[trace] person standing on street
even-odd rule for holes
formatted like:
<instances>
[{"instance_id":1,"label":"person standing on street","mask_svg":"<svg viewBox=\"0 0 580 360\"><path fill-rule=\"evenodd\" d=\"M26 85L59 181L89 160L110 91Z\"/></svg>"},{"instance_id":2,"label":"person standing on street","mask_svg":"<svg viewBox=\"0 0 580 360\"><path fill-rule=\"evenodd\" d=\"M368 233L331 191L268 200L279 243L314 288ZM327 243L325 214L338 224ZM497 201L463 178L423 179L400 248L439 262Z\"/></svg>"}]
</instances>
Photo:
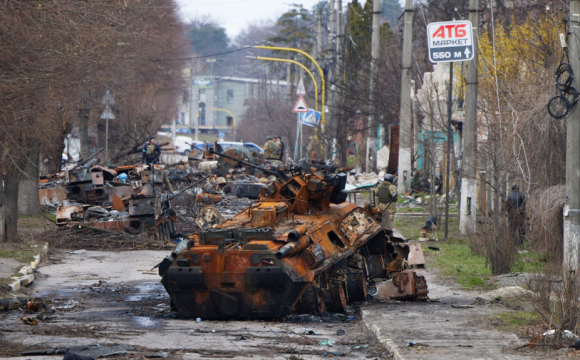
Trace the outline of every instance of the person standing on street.
<instances>
[{"instance_id":1,"label":"person standing on street","mask_svg":"<svg viewBox=\"0 0 580 360\"><path fill-rule=\"evenodd\" d=\"M159 158L161 154L161 149L156 143L155 137L151 137L148 143L144 146L143 151L142 158L142 162L151 168L151 164L159 164Z\"/></svg>"},{"instance_id":2,"label":"person standing on street","mask_svg":"<svg viewBox=\"0 0 580 360\"><path fill-rule=\"evenodd\" d=\"M376 192L376 198L379 208L382 212L382 220L381 225L384 230L393 230L394 218L396 211L397 193L397 189L394 184L394 177L390 174L386 174L382 183L377 187Z\"/></svg>"},{"instance_id":3,"label":"person standing on street","mask_svg":"<svg viewBox=\"0 0 580 360\"><path fill-rule=\"evenodd\" d=\"M512 192L508 197L506 204L507 206L510 229L511 234L518 239L518 243L521 244L523 243L525 232L525 198L519 191L519 185L512 185Z\"/></svg>"},{"instance_id":4,"label":"person standing on street","mask_svg":"<svg viewBox=\"0 0 580 360\"><path fill-rule=\"evenodd\" d=\"M277 159L276 155L277 151L277 149L276 145L273 141L271 136L269 135L267 136L266 137L266 141L267 140L263 148L264 149L264 153L263 155L265 159Z\"/></svg>"},{"instance_id":5,"label":"person standing on street","mask_svg":"<svg viewBox=\"0 0 580 360\"><path fill-rule=\"evenodd\" d=\"M280 150L280 154L279 159L281 161L285 161L283 160L284 156L285 148L285 144L282 140L281 136L277 136L277 146L278 146Z\"/></svg>"}]
</instances>

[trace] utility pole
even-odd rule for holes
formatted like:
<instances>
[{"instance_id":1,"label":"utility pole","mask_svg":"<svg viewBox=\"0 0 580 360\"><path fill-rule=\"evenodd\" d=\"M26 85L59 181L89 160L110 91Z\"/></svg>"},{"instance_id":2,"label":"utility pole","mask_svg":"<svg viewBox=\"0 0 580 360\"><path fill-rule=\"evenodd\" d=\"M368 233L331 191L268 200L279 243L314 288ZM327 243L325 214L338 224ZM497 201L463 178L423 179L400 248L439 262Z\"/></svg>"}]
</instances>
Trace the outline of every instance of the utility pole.
<instances>
[{"instance_id":1,"label":"utility pole","mask_svg":"<svg viewBox=\"0 0 580 360\"><path fill-rule=\"evenodd\" d=\"M288 63L286 65L286 80L287 84L286 89L286 96L288 100L290 98L292 93L291 76L291 65L292 64Z\"/></svg>"},{"instance_id":2,"label":"utility pole","mask_svg":"<svg viewBox=\"0 0 580 360\"><path fill-rule=\"evenodd\" d=\"M411 146L413 133L412 128L411 90L411 81L412 49L412 26L414 9L413 8L413 0L406 0L405 2L402 62L401 97L400 104L400 116L399 147L398 186L398 193L402 195L410 188L411 170Z\"/></svg>"},{"instance_id":3,"label":"utility pole","mask_svg":"<svg viewBox=\"0 0 580 360\"><path fill-rule=\"evenodd\" d=\"M346 80L346 70L345 68L346 56L343 56L342 49L342 43L344 36L342 21L342 0L337 0L335 23L335 37L336 49L334 53L334 61L333 74L335 82L334 86L335 90L333 95L334 97L334 110L336 115L335 126L336 129L337 149L339 160L341 166L347 166L346 146L348 137L347 130L347 126L345 117L343 104L345 103L346 93L345 88Z\"/></svg>"},{"instance_id":4,"label":"utility pole","mask_svg":"<svg viewBox=\"0 0 580 360\"><path fill-rule=\"evenodd\" d=\"M377 149L377 132L376 109L374 105L374 95L375 81L377 74L376 60L378 59L380 47L380 0L373 0L372 25L371 52L370 77L369 102L369 111L368 122L366 156L366 172L376 171Z\"/></svg>"},{"instance_id":5,"label":"utility pole","mask_svg":"<svg viewBox=\"0 0 580 360\"><path fill-rule=\"evenodd\" d=\"M334 38L334 34L336 34L335 29L335 23L336 19L335 12L335 0L330 0L329 5L329 20L328 43L332 50L332 42Z\"/></svg>"},{"instance_id":6,"label":"utility pole","mask_svg":"<svg viewBox=\"0 0 580 360\"><path fill-rule=\"evenodd\" d=\"M89 99L88 93L85 93L79 111L79 131L80 151L80 155L82 159L87 159L89 156L89 142L88 129L89 123L90 109L88 109Z\"/></svg>"},{"instance_id":7,"label":"utility pole","mask_svg":"<svg viewBox=\"0 0 580 360\"><path fill-rule=\"evenodd\" d=\"M577 275L580 253L580 144L578 140L580 137L580 110L577 108L572 108L567 118L567 137L566 160L566 197L564 209L564 277L570 276L571 280ZM569 44L570 59L578 59L580 55L580 0L570 0L570 24L569 28L571 33L568 38ZM571 61L572 72L577 75L573 80L571 86L577 89L580 88L580 83L577 78L580 73L580 63L575 60Z\"/></svg>"},{"instance_id":8,"label":"utility pole","mask_svg":"<svg viewBox=\"0 0 580 360\"><path fill-rule=\"evenodd\" d=\"M462 167L460 211L460 223L459 227L461 235L471 235L475 234L476 228L476 191L477 187L476 178L476 172L477 160L476 156L477 148L477 113L478 91L478 28L479 24L478 7L478 0L469 0L469 20L472 24L473 36L473 59L467 62L467 74L465 104L465 120L463 129L464 135L464 142L462 160Z\"/></svg>"},{"instance_id":9,"label":"utility pole","mask_svg":"<svg viewBox=\"0 0 580 360\"><path fill-rule=\"evenodd\" d=\"M336 51L337 57L341 57L342 43L344 35L344 34L342 30L342 0L337 0L337 8L336 29L337 38L336 41Z\"/></svg>"},{"instance_id":10,"label":"utility pole","mask_svg":"<svg viewBox=\"0 0 580 360\"><path fill-rule=\"evenodd\" d=\"M317 61L321 61L322 57L322 27L321 10L318 11L317 18L318 25L317 30L317 46L316 59Z\"/></svg>"},{"instance_id":11,"label":"utility pole","mask_svg":"<svg viewBox=\"0 0 580 360\"><path fill-rule=\"evenodd\" d=\"M199 109L199 103L194 103L195 98L194 93L194 69L192 63L190 70L190 91L189 102L190 104L189 109L190 125L194 125L195 133L195 141L199 141L199 120L197 116Z\"/></svg>"}]
</instances>

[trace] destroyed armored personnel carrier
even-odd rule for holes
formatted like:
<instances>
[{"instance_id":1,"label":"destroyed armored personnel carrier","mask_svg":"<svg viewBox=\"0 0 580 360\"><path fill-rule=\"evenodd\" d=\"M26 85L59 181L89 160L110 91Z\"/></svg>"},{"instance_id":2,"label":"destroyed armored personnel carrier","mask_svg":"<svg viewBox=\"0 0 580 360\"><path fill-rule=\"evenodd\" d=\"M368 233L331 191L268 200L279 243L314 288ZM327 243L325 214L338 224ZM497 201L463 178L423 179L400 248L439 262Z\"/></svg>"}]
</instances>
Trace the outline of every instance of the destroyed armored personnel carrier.
<instances>
[{"instance_id":1,"label":"destroyed armored personnel carrier","mask_svg":"<svg viewBox=\"0 0 580 360\"><path fill-rule=\"evenodd\" d=\"M281 317L294 312L309 313L321 313L325 311L344 312L348 303L366 299L367 294L367 280L392 278L389 291L393 298L426 299L428 293L425 279L409 268L425 264L419 244L411 245L387 235L367 211L355 204L346 202L346 195L343 191L346 183L346 174L326 174L318 168L310 174L295 173L288 176L280 171L260 168L263 173L277 176L278 180L268 189L264 189L258 201L228 220L209 222L206 229L180 242L174 251L159 266L162 283L171 298L172 307L185 317L202 317L206 319L240 319Z\"/></svg>"}]
</instances>

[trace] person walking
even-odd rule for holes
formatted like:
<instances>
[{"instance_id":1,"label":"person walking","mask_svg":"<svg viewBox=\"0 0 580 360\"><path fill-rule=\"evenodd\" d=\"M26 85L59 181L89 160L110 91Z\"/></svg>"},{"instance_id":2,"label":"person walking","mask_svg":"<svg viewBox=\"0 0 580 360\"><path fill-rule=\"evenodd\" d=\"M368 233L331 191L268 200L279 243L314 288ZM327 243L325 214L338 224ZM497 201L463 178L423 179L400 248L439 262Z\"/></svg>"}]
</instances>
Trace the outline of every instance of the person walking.
<instances>
[{"instance_id":1,"label":"person walking","mask_svg":"<svg viewBox=\"0 0 580 360\"><path fill-rule=\"evenodd\" d=\"M277 136L277 144L276 144L279 149L279 160L282 161L283 161L285 149L285 144L282 140L281 136Z\"/></svg>"},{"instance_id":2,"label":"person walking","mask_svg":"<svg viewBox=\"0 0 580 360\"><path fill-rule=\"evenodd\" d=\"M158 164L160 155L161 155L161 151L160 147L156 143L155 137L151 137L148 143L144 146L142 156L142 162L148 166L151 166L151 164Z\"/></svg>"},{"instance_id":3,"label":"person walking","mask_svg":"<svg viewBox=\"0 0 580 360\"><path fill-rule=\"evenodd\" d=\"M522 244L524 239L525 233L525 206L526 200L524 196L519 191L519 185L512 185L512 191L508 197L506 204L507 206L509 223L510 225L510 231L513 236L517 238L519 244Z\"/></svg>"},{"instance_id":4,"label":"person walking","mask_svg":"<svg viewBox=\"0 0 580 360\"><path fill-rule=\"evenodd\" d=\"M394 218L396 211L397 193L397 189L394 183L394 177L390 174L386 174L382 183L377 187L375 196L378 204L378 206L382 213L382 220L381 224L383 229L393 231Z\"/></svg>"}]
</instances>

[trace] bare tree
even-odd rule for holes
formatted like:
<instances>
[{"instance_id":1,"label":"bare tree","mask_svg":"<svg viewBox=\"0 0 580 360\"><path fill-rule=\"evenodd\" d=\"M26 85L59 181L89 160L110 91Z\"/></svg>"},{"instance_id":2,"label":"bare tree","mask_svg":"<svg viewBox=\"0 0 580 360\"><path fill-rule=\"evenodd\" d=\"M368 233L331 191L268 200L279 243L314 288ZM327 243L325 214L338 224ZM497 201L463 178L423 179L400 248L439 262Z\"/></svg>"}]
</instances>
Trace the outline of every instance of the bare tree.
<instances>
[{"instance_id":1,"label":"bare tree","mask_svg":"<svg viewBox=\"0 0 580 360\"><path fill-rule=\"evenodd\" d=\"M165 89L174 89L168 83L180 78L180 63L176 61L165 62L153 61L168 58L179 58L186 49L182 40L183 29L176 12L176 6L172 0L153 0L145 2L131 2L116 0L73 1L67 0L57 2L8 0L0 3L0 144L3 148L0 163L3 180L1 188L3 209L0 213L0 241L13 241L17 239L16 215L19 193L24 193L21 210L35 213L38 201L37 186L40 154L52 154L52 161L59 162L65 132L78 122L78 111L81 104L85 109L96 110L98 89L104 87L117 88L119 95L130 88L137 89L147 81L165 84ZM91 95L88 102L80 100L87 94Z\"/></svg>"}]
</instances>

